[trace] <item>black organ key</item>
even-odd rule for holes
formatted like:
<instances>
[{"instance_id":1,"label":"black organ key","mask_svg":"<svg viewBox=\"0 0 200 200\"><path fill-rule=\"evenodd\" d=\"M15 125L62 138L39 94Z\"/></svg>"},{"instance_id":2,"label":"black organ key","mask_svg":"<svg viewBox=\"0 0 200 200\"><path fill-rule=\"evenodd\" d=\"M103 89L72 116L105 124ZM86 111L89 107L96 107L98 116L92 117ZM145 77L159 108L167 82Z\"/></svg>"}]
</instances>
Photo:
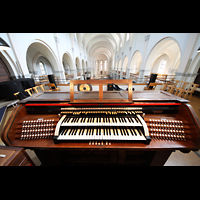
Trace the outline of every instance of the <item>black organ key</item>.
<instances>
[{"instance_id":1,"label":"black organ key","mask_svg":"<svg viewBox=\"0 0 200 200\"><path fill-rule=\"evenodd\" d=\"M122 108L118 110L117 108L113 110L106 112L107 108L97 112L93 112L94 108L88 109L87 114L85 110L79 112L79 108L74 108L75 112L74 113L70 111L66 116L62 123L65 123L60 130L59 136L65 141L65 137L70 140L88 140L91 144L96 142L95 140L109 141L110 140L136 140L140 137L145 140L145 137L143 131L142 125L140 121L141 119L137 117L136 112L132 112L125 108Z\"/></svg>"},{"instance_id":2,"label":"black organ key","mask_svg":"<svg viewBox=\"0 0 200 200\"><path fill-rule=\"evenodd\" d=\"M64 135L62 134L67 130L63 129L60 133L60 135Z\"/></svg>"}]
</instances>

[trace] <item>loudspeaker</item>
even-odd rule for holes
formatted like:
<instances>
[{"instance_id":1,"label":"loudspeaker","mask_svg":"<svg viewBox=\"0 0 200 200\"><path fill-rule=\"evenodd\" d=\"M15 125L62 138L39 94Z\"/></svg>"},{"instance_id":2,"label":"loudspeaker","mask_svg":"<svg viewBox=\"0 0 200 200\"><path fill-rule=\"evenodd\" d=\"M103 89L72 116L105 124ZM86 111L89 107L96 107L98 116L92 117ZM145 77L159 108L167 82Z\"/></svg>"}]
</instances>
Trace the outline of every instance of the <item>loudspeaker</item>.
<instances>
[{"instance_id":1,"label":"loudspeaker","mask_svg":"<svg viewBox=\"0 0 200 200\"><path fill-rule=\"evenodd\" d=\"M151 75L148 85L151 83L155 83L156 77L157 79L157 74L151 74ZM150 86L149 89L152 89L154 87Z\"/></svg>"},{"instance_id":2,"label":"loudspeaker","mask_svg":"<svg viewBox=\"0 0 200 200\"><path fill-rule=\"evenodd\" d=\"M55 82L54 76L55 75L51 74L47 76L49 77L48 78L50 83L54 83L57 88L57 86ZM51 88L54 89L56 88Z\"/></svg>"},{"instance_id":3,"label":"loudspeaker","mask_svg":"<svg viewBox=\"0 0 200 200\"><path fill-rule=\"evenodd\" d=\"M107 87L107 91L113 91L113 84L108 84Z\"/></svg>"}]
</instances>

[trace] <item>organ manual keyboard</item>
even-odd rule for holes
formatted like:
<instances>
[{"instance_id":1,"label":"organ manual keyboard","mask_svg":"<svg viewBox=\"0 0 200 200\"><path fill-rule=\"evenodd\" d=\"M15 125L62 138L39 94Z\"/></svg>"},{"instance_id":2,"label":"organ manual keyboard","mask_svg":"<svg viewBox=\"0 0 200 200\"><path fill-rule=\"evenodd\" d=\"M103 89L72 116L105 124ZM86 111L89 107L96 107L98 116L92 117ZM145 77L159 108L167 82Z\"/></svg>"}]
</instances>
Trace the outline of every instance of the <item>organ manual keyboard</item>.
<instances>
[{"instance_id":1,"label":"organ manual keyboard","mask_svg":"<svg viewBox=\"0 0 200 200\"><path fill-rule=\"evenodd\" d=\"M146 144L149 144L150 140L148 129L144 120L139 114L143 114L142 108L123 108L115 107L117 108L106 107L98 108L100 107L86 108L73 108L61 108L62 117L57 125L54 136L54 142L56 143L66 141L77 141L89 141L89 145L106 142L106 144L112 144L107 141L127 141L134 142L138 141L143 142Z\"/></svg>"},{"instance_id":2,"label":"organ manual keyboard","mask_svg":"<svg viewBox=\"0 0 200 200\"><path fill-rule=\"evenodd\" d=\"M9 146L21 147L34 150L43 165L129 165L163 165L174 150L179 150L185 153L198 150L200 146L200 122L188 101L163 91L136 91L132 92L132 80L97 80L77 81L70 81L70 92L43 92L39 93L20 101L13 111L2 132L1 137L4 143ZM103 85L114 83L120 85L124 84L128 85L128 91L103 91ZM79 84L89 84L99 86L99 91L81 91L75 92L74 89Z\"/></svg>"}]
</instances>

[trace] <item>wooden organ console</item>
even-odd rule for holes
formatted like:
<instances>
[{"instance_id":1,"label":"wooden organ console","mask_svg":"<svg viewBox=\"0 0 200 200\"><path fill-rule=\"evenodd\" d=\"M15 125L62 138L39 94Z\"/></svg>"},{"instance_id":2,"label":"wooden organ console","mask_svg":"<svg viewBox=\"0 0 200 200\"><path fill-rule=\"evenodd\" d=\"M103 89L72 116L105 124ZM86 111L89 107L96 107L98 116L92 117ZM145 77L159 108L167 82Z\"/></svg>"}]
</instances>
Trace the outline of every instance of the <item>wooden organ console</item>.
<instances>
[{"instance_id":1,"label":"wooden organ console","mask_svg":"<svg viewBox=\"0 0 200 200\"><path fill-rule=\"evenodd\" d=\"M188 101L163 91L136 91L132 92L132 80L102 80L70 81L70 92L43 92L39 93L20 101L14 110L3 130L1 137L4 143L9 146L21 147L34 150L43 165L130 165L163 165L174 150L179 150L186 153L192 150L197 151L200 147L200 122ZM128 91L103 91L103 84L128 84ZM83 84L99 85L99 91L84 91L74 92L74 85Z\"/></svg>"}]
</instances>

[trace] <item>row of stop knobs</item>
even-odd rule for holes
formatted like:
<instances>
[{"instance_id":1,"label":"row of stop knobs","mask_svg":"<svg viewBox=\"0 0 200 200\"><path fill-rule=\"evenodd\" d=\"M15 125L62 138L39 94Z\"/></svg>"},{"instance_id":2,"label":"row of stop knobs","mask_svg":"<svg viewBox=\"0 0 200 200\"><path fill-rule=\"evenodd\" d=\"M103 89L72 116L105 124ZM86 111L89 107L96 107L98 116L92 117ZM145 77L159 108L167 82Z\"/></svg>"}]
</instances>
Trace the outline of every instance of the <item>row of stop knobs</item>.
<instances>
[{"instance_id":1,"label":"row of stop knobs","mask_svg":"<svg viewBox=\"0 0 200 200\"><path fill-rule=\"evenodd\" d=\"M29 120L23 121L21 134L21 138L19 139L35 139L48 138L52 138L54 134L54 127L53 129L54 123L54 119L49 119L45 120L41 119L42 120Z\"/></svg>"}]
</instances>

